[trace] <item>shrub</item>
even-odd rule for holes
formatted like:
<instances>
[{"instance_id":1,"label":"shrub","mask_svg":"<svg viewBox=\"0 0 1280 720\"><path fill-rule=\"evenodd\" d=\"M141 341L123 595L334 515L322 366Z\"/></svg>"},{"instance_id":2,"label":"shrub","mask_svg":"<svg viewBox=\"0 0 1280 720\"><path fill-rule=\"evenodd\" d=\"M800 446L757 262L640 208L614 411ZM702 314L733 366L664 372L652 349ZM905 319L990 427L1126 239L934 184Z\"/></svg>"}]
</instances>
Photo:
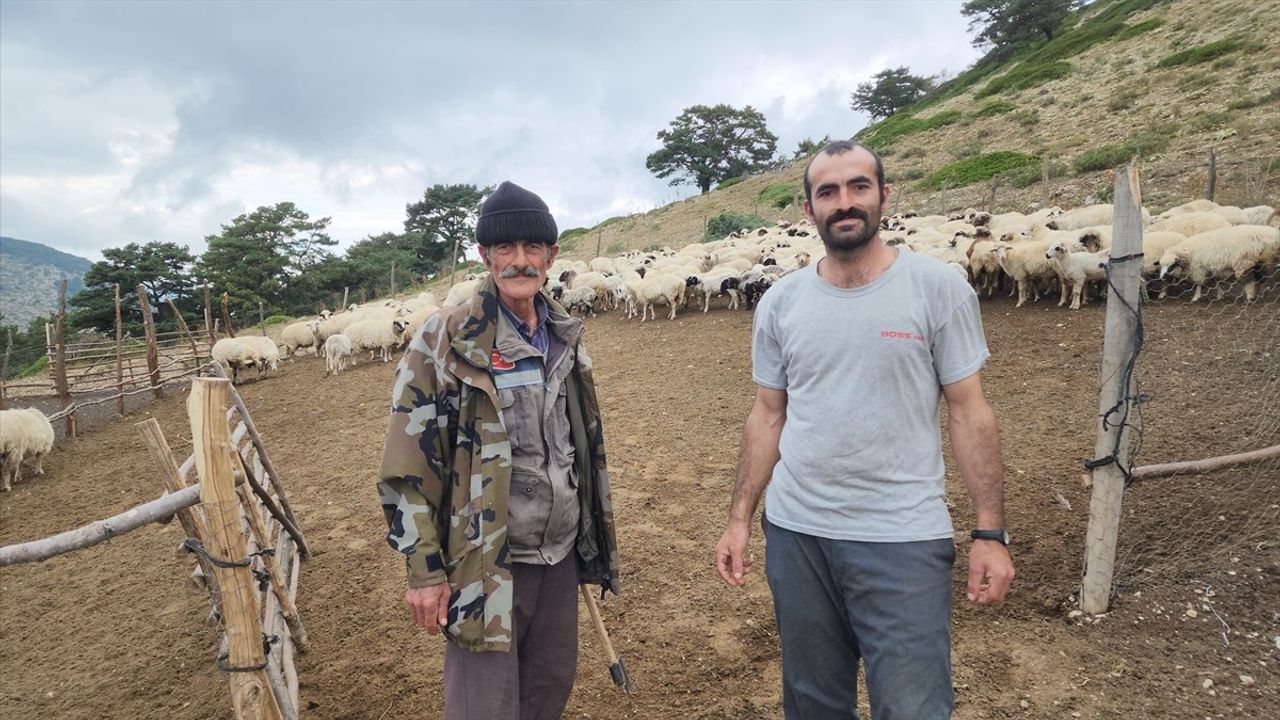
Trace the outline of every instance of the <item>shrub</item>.
<instances>
[{"instance_id":1,"label":"shrub","mask_svg":"<svg viewBox=\"0 0 1280 720\"><path fill-rule=\"evenodd\" d=\"M562 243L567 240L586 234L591 231L587 228L578 227L564 230L559 236L558 242Z\"/></svg>"},{"instance_id":2,"label":"shrub","mask_svg":"<svg viewBox=\"0 0 1280 720\"><path fill-rule=\"evenodd\" d=\"M1165 68L1188 64L1196 64L1212 60L1241 48L1243 44L1239 39L1227 38L1170 54L1158 62L1154 67Z\"/></svg>"},{"instance_id":3,"label":"shrub","mask_svg":"<svg viewBox=\"0 0 1280 720\"><path fill-rule=\"evenodd\" d=\"M858 133L858 139L864 143L879 150L886 147L902 136L936 129L959 121L963 115L959 110L948 110L926 119L920 119L908 114L900 113L890 117L878 124L869 127Z\"/></svg>"},{"instance_id":4,"label":"shrub","mask_svg":"<svg viewBox=\"0 0 1280 720\"><path fill-rule=\"evenodd\" d=\"M1041 181L1042 175L1041 165L1025 165L1002 173L1000 178L1013 188L1024 188ZM1067 173L1069 168L1066 163L1060 160L1052 160L1049 164L1049 175L1051 179L1064 177Z\"/></svg>"},{"instance_id":5,"label":"shrub","mask_svg":"<svg viewBox=\"0 0 1280 720\"><path fill-rule=\"evenodd\" d=\"M1040 117L1038 109L1029 109L1015 112L1010 118L1023 127L1032 127L1040 122Z\"/></svg>"},{"instance_id":6,"label":"shrub","mask_svg":"<svg viewBox=\"0 0 1280 720\"><path fill-rule=\"evenodd\" d=\"M1189 126L1193 132L1201 132L1217 128L1227 124L1235 117L1234 113L1227 111L1211 111L1194 117L1190 122Z\"/></svg>"},{"instance_id":7,"label":"shrub","mask_svg":"<svg viewBox=\"0 0 1280 720\"><path fill-rule=\"evenodd\" d=\"M743 176L734 176L726 179L717 184L717 189L724 189L740 183L745 179Z\"/></svg>"},{"instance_id":8,"label":"shrub","mask_svg":"<svg viewBox=\"0 0 1280 720\"><path fill-rule=\"evenodd\" d=\"M616 240L611 242L609 246L606 246L605 253L610 256L615 256L621 254L626 250L625 245L620 241Z\"/></svg>"},{"instance_id":9,"label":"shrub","mask_svg":"<svg viewBox=\"0 0 1280 720\"><path fill-rule=\"evenodd\" d=\"M920 146L913 146L902 151L898 157L901 159L908 159L918 157L923 157L926 153L925 149Z\"/></svg>"},{"instance_id":10,"label":"shrub","mask_svg":"<svg viewBox=\"0 0 1280 720\"><path fill-rule=\"evenodd\" d=\"M788 182L770 184L762 189L757 197L759 203L779 209L786 208L795 202L795 198L802 191L797 183Z\"/></svg>"},{"instance_id":11,"label":"shrub","mask_svg":"<svg viewBox=\"0 0 1280 720\"><path fill-rule=\"evenodd\" d=\"M743 229L754 229L770 225L766 220L754 215L740 214L729 211L725 211L709 219L704 236L704 242L721 239L733 232Z\"/></svg>"},{"instance_id":12,"label":"shrub","mask_svg":"<svg viewBox=\"0 0 1280 720\"><path fill-rule=\"evenodd\" d=\"M1108 111L1118 111L1128 109L1132 107L1140 96L1139 92L1132 88L1127 87L1118 89L1111 97L1107 104Z\"/></svg>"},{"instance_id":13,"label":"shrub","mask_svg":"<svg viewBox=\"0 0 1280 720\"><path fill-rule=\"evenodd\" d=\"M886 173L886 183L893 183L917 180L924 177L928 172L922 167L909 167L895 171Z\"/></svg>"},{"instance_id":14,"label":"shrub","mask_svg":"<svg viewBox=\"0 0 1280 720\"><path fill-rule=\"evenodd\" d=\"M956 161L940 168L929 175L916 186L922 189L940 189L944 187L960 187L987 180L995 176L1016 168L1031 165L1038 165L1040 161L1038 157L1011 151L998 151Z\"/></svg>"},{"instance_id":15,"label":"shrub","mask_svg":"<svg viewBox=\"0 0 1280 720\"><path fill-rule=\"evenodd\" d=\"M1213 77L1206 73L1190 73L1180 78L1177 83L1178 89L1184 93L1188 93L1214 85L1216 81Z\"/></svg>"},{"instance_id":16,"label":"shrub","mask_svg":"<svg viewBox=\"0 0 1280 720\"><path fill-rule=\"evenodd\" d=\"M1276 100L1280 100L1280 84L1269 91L1259 96L1244 98L1230 102L1227 107L1231 110L1237 110L1250 109Z\"/></svg>"},{"instance_id":17,"label":"shrub","mask_svg":"<svg viewBox=\"0 0 1280 720\"><path fill-rule=\"evenodd\" d=\"M18 372L17 376L19 379L31 377L45 370L49 364L49 359L46 354L41 356Z\"/></svg>"},{"instance_id":18,"label":"shrub","mask_svg":"<svg viewBox=\"0 0 1280 720\"><path fill-rule=\"evenodd\" d=\"M594 229L601 229L610 225L612 225L627 219L627 216L615 216L604 220L597 224Z\"/></svg>"},{"instance_id":19,"label":"shrub","mask_svg":"<svg viewBox=\"0 0 1280 720\"><path fill-rule=\"evenodd\" d=\"M272 315L265 318L262 324L264 326L272 326L290 321L290 317L283 315Z\"/></svg>"},{"instance_id":20,"label":"shrub","mask_svg":"<svg viewBox=\"0 0 1280 720\"><path fill-rule=\"evenodd\" d=\"M1037 86L1055 79L1059 79L1071 73L1072 67L1069 63L1061 61L1041 63L1023 61L1002 76L992 80L974 95L975 99L979 99L1002 92L1019 90Z\"/></svg>"},{"instance_id":21,"label":"shrub","mask_svg":"<svg viewBox=\"0 0 1280 720\"><path fill-rule=\"evenodd\" d=\"M1007 113L1016 109L1015 105L1009 102L1001 100L996 100L984 106L977 111L973 113L973 117L980 118L992 117Z\"/></svg>"},{"instance_id":22,"label":"shrub","mask_svg":"<svg viewBox=\"0 0 1280 720\"><path fill-rule=\"evenodd\" d=\"M1148 157L1163 150L1168 144L1172 130L1167 127L1156 127L1138 135L1123 143L1105 145L1080 154L1074 159L1073 166L1077 174L1081 173L1115 168L1129 161L1133 156Z\"/></svg>"},{"instance_id":23,"label":"shrub","mask_svg":"<svg viewBox=\"0 0 1280 720\"><path fill-rule=\"evenodd\" d=\"M1161 26L1165 23L1164 19L1156 17L1130 26L1127 26L1114 36L1115 41L1121 41L1126 40Z\"/></svg>"}]
</instances>

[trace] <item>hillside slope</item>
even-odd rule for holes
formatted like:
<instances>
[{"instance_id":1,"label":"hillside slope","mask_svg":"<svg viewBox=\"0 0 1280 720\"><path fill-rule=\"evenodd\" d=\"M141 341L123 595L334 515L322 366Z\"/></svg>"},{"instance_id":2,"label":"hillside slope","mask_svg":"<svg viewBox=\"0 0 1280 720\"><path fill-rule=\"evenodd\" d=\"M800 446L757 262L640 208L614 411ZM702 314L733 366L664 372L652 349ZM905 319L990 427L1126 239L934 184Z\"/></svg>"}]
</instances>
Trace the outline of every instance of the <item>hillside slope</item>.
<instances>
[{"instance_id":1,"label":"hillside slope","mask_svg":"<svg viewBox=\"0 0 1280 720\"><path fill-rule=\"evenodd\" d=\"M985 72L980 66L957 77L941 96L858 132L858 138L882 150L893 194L892 209L934 212L991 205L994 210L1023 210L1048 203L1067 207L1110 198L1109 170L1137 151L1143 158L1144 202L1157 210L1205 194L1209 149L1217 152L1217 201L1234 205L1276 204L1280 179L1280 0L1099 0L1075 15L1055 42ZM702 240L707 221L725 210L776 220L799 218L797 205L779 208L759 199L766 187L783 196L799 191L803 160L781 171L750 177L734 185L637 215L610 219L565 243L565 256L579 259L659 245L679 246ZM992 177L990 173L1012 158L1014 167ZM832 128L832 137L848 136L855 128Z\"/></svg>"},{"instance_id":2,"label":"hillside slope","mask_svg":"<svg viewBox=\"0 0 1280 720\"><path fill-rule=\"evenodd\" d=\"M68 278L68 299L83 288L82 279L92 264L90 260L63 252L42 244L8 237L0 237L0 311L5 323L25 328L31 319L57 311L61 279Z\"/></svg>"}]
</instances>

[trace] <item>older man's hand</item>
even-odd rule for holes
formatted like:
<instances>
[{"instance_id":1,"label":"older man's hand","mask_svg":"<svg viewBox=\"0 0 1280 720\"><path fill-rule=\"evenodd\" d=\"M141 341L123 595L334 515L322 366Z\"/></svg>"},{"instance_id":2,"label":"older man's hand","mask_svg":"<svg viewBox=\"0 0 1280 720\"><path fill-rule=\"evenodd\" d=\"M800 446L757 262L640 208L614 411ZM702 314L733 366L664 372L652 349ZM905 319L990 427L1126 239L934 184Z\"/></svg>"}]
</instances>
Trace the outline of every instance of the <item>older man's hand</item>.
<instances>
[{"instance_id":1,"label":"older man's hand","mask_svg":"<svg viewBox=\"0 0 1280 720\"><path fill-rule=\"evenodd\" d=\"M415 588L410 588L406 591L405 600L409 608L414 623L426 630L431 634L435 634L447 623L449 602L452 594L452 588L447 581L437 585Z\"/></svg>"}]
</instances>

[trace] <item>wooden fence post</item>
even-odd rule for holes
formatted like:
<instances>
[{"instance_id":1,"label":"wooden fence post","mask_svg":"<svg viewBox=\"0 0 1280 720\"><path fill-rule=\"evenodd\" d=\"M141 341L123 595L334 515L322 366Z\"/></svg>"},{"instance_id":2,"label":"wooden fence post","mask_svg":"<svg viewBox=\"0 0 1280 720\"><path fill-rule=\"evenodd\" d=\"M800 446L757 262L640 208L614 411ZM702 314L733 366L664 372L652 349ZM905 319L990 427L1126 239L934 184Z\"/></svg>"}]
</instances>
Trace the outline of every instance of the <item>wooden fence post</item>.
<instances>
[{"instance_id":1,"label":"wooden fence post","mask_svg":"<svg viewBox=\"0 0 1280 720\"><path fill-rule=\"evenodd\" d=\"M72 402L69 386L67 379L65 333L65 305L68 281L65 277L61 283L59 309L53 325L54 357L53 380L57 394L64 409L70 406ZM76 424L75 413L71 412L66 418L66 434L71 437L76 437Z\"/></svg>"},{"instance_id":2,"label":"wooden fence post","mask_svg":"<svg viewBox=\"0 0 1280 720\"><path fill-rule=\"evenodd\" d=\"M1052 195L1052 191L1049 183L1050 179L1050 161L1048 155L1042 156L1041 167L1041 180L1043 195L1042 207L1047 208L1051 206Z\"/></svg>"},{"instance_id":3,"label":"wooden fence post","mask_svg":"<svg viewBox=\"0 0 1280 720\"><path fill-rule=\"evenodd\" d=\"M125 412L123 369L123 335L120 291L120 287L117 282L114 286L115 319L116 339L116 383L117 393L121 396L117 397L117 406L118 414L123 416Z\"/></svg>"},{"instance_id":4,"label":"wooden fence post","mask_svg":"<svg viewBox=\"0 0 1280 720\"><path fill-rule=\"evenodd\" d=\"M260 300L258 304L259 324L260 333L265 337L266 336L264 310L264 303Z\"/></svg>"},{"instance_id":5,"label":"wooden fence post","mask_svg":"<svg viewBox=\"0 0 1280 720\"><path fill-rule=\"evenodd\" d=\"M273 557L264 554L260 559L265 571L270 575L270 585L280 607L281 612L300 653L308 651L309 643L294 601L289 597L287 581ZM260 548L268 548L274 546L254 500L244 485L236 489L240 496L244 511L254 537ZM295 562L301 562L299 557Z\"/></svg>"},{"instance_id":6,"label":"wooden fence post","mask_svg":"<svg viewBox=\"0 0 1280 720\"><path fill-rule=\"evenodd\" d=\"M342 304L338 311L341 312L346 310L348 305L349 293L349 287L344 285Z\"/></svg>"},{"instance_id":7,"label":"wooden fence post","mask_svg":"<svg viewBox=\"0 0 1280 720\"><path fill-rule=\"evenodd\" d=\"M206 331L211 345L216 343L217 339L214 327L213 315L209 288L207 280L203 281L204 299L204 318Z\"/></svg>"},{"instance_id":8,"label":"wooden fence post","mask_svg":"<svg viewBox=\"0 0 1280 720\"><path fill-rule=\"evenodd\" d=\"M391 263L390 272L390 295L393 299L397 293L396 274L396 261L393 259Z\"/></svg>"},{"instance_id":9,"label":"wooden fence post","mask_svg":"<svg viewBox=\"0 0 1280 720\"><path fill-rule=\"evenodd\" d=\"M154 319L145 287L140 283L136 288L143 316L145 338L147 345L147 362L149 381L155 398L163 398L163 391L160 381L160 372L158 362L158 349Z\"/></svg>"},{"instance_id":10,"label":"wooden fence post","mask_svg":"<svg viewBox=\"0 0 1280 720\"><path fill-rule=\"evenodd\" d=\"M236 335L229 316L229 298L228 293L224 291L221 298L221 313L226 334L233 339Z\"/></svg>"},{"instance_id":11,"label":"wooden fence post","mask_svg":"<svg viewBox=\"0 0 1280 720\"><path fill-rule=\"evenodd\" d=\"M1085 569L1081 594L1081 609L1092 614L1106 612L1110 600L1123 494L1126 480L1125 471L1131 464L1129 437L1133 374L1136 361L1140 314L1139 283L1141 267L1142 237L1141 195L1136 158L1115 180L1113 237L1108 274L1110 287L1107 302L1099 402L1099 429L1092 463L1092 491L1085 549Z\"/></svg>"},{"instance_id":12,"label":"wooden fence post","mask_svg":"<svg viewBox=\"0 0 1280 720\"><path fill-rule=\"evenodd\" d=\"M258 595L249 566L238 564L247 559L246 541L241 531L241 509L234 488L231 463L233 450L226 421L229 381L217 378L195 378L187 405L193 440L195 463L200 478L201 500L208 526L210 542L206 549L214 558L233 567L215 566L215 572L222 595L222 613L228 641L228 651L224 668L229 674L233 708L236 718L282 719L282 712L272 691L266 670L266 657L259 618Z\"/></svg>"},{"instance_id":13,"label":"wooden fence post","mask_svg":"<svg viewBox=\"0 0 1280 720\"><path fill-rule=\"evenodd\" d=\"M1207 200L1214 200L1216 192L1217 173L1216 150L1212 147L1210 150L1208 164L1208 175L1205 196Z\"/></svg>"},{"instance_id":14,"label":"wooden fence post","mask_svg":"<svg viewBox=\"0 0 1280 720\"><path fill-rule=\"evenodd\" d=\"M455 234L451 257L450 274L450 283L449 288L452 289L456 280L456 268L460 234Z\"/></svg>"},{"instance_id":15,"label":"wooden fence post","mask_svg":"<svg viewBox=\"0 0 1280 720\"><path fill-rule=\"evenodd\" d=\"M175 316L179 328L181 332L188 341L191 347L193 359L194 367L199 375L202 362L195 340L191 334L183 316L181 312L174 301L170 298L167 302Z\"/></svg>"},{"instance_id":16,"label":"wooden fence post","mask_svg":"<svg viewBox=\"0 0 1280 720\"><path fill-rule=\"evenodd\" d=\"M5 385L6 381L9 359L12 347L12 330L6 327L6 346L2 362L0 362L0 410L8 409Z\"/></svg>"}]
</instances>

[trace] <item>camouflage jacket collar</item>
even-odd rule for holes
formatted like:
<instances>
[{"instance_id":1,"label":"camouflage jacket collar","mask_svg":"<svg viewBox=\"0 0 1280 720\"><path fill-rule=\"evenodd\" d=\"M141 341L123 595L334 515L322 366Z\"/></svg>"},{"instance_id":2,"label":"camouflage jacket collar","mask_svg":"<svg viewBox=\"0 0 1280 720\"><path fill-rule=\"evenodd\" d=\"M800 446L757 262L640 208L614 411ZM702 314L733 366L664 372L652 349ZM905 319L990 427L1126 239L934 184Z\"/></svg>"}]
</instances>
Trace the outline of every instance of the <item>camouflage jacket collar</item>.
<instances>
[{"instance_id":1,"label":"camouflage jacket collar","mask_svg":"<svg viewBox=\"0 0 1280 720\"><path fill-rule=\"evenodd\" d=\"M492 351L496 344L500 310L495 279L490 275L472 298L468 312L451 344L453 351L469 364L482 371L489 372ZM548 325L551 332L556 334L568 348L576 347L585 331L582 321L569 315L565 309L543 290L542 295L548 309Z\"/></svg>"}]
</instances>

